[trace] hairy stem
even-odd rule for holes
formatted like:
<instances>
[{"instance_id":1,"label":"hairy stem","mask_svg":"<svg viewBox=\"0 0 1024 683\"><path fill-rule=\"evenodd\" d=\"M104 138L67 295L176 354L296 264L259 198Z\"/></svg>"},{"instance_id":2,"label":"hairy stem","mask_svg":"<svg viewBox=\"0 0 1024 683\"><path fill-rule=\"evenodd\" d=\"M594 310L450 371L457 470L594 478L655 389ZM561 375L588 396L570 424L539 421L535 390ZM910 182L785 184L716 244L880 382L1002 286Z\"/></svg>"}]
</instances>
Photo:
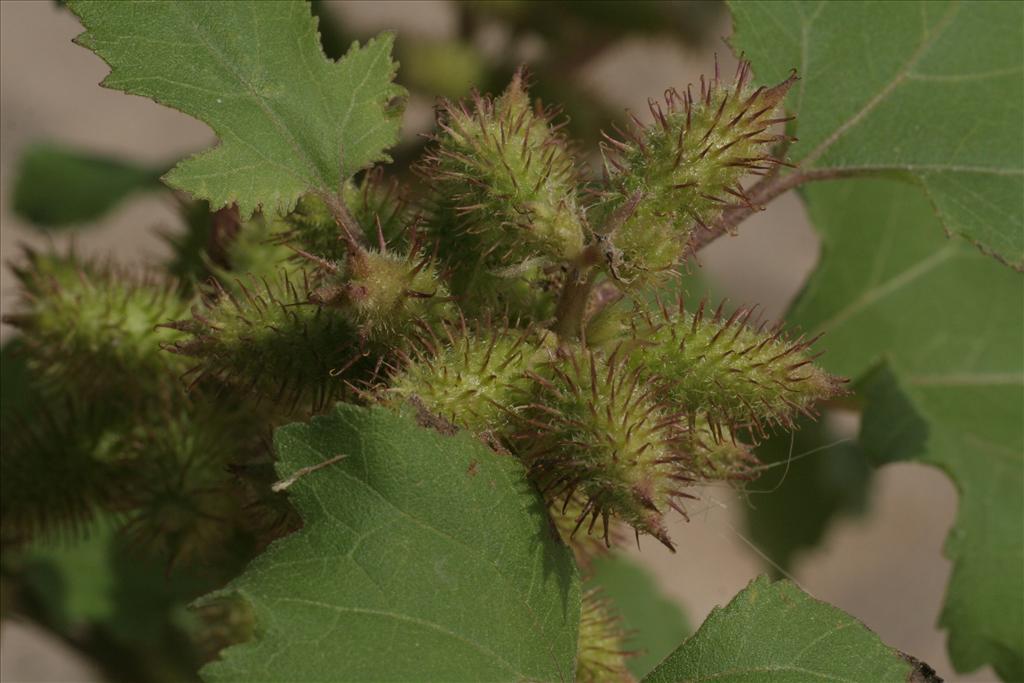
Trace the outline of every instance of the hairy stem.
<instances>
[{"instance_id":1,"label":"hairy stem","mask_svg":"<svg viewBox=\"0 0 1024 683\"><path fill-rule=\"evenodd\" d=\"M555 313L555 321L550 328L561 337L576 338L581 335L589 300L597 274L593 267L604 257L599 243L594 242L583 249L574 261L560 294Z\"/></svg>"},{"instance_id":2,"label":"hairy stem","mask_svg":"<svg viewBox=\"0 0 1024 683\"><path fill-rule=\"evenodd\" d=\"M556 309L556 317L551 329L562 338L578 338L581 334L586 311L596 274L591 267L584 270L574 269L570 274L562 290Z\"/></svg>"},{"instance_id":3,"label":"hairy stem","mask_svg":"<svg viewBox=\"0 0 1024 683\"><path fill-rule=\"evenodd\" d=\"M770 176L751 187L747 194L750 200L750 205L734 206L725 210L721 216L709 229L696 231L687 248L690 253L695 253L725 234L733 232L734 228L755 212L762 210L765 204L784 193L806 182L839 178L862 174L860 172L837 169L823 169L811 171L799 171L783 176Z\"/></svg>"},{"instance_id":4,"label":"hairy stem","mask_svg":"<svg viewBox=\"0 0 1024 683\"><path fill-rule=\"evenodd\" d=\"M319 193L341 231L348 245L357 245L363 249L367 247L361 228L339 194L325 192Z\"/></svg>"}]
</instances>

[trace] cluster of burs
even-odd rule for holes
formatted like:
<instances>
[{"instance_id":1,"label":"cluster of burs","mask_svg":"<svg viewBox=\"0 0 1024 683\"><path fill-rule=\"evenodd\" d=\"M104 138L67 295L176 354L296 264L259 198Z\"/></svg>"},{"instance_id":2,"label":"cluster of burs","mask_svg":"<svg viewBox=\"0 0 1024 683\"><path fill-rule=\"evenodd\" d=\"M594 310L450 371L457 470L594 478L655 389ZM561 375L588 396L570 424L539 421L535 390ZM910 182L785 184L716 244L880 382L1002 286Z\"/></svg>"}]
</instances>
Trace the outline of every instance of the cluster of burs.
<instances>
[{"instance_id":1,"label":"cluster of burs","mask_svg":"<svg viewBox=\"0 0 1024 683\"><path fill-rule=\"evenodd\" d=\"M740 180L775 171L781 101L793 79L772 88L753 88L743 63L730 84L716 77L652 103L650 123L638 121L602 145L603 176L589 180L550 111L531 100L521 75L499 96L440 106L437 136L417 169L422 191L412 199L375 169L343 187L342 198L307 195L289 215L240 217L225 209L212 216L196 276L173 280L165 271L142 273L62 254L29 253L15 269L23 287L23 307L5 320L22 330L18 342L38 397L30 413L6 419L3 459L3 532L6 539L80 525L97 514L112 512L132 538L178 563L203 559L240 543L259 546L296 525L284 496L272 493L271 429L325 410L337 400L382 404L438 431L469 430L504 457L516 457L549 504L552 521L585 567L588 558L632 529L673 548L664 520L671 510L683 511L688 488L711 481L745 480L755 464L748 444L841 391L842 383L813 365L808 342L767 324L753 311L684 300L676 280L693 240L732 207L750 204ZM600 634L581 639L597 650L594 668L607 667ZM583 625L600 631L608 621L590 613ZM195 247L195 235L173 243L179 252Z\"/></svg>"}]
</instances>

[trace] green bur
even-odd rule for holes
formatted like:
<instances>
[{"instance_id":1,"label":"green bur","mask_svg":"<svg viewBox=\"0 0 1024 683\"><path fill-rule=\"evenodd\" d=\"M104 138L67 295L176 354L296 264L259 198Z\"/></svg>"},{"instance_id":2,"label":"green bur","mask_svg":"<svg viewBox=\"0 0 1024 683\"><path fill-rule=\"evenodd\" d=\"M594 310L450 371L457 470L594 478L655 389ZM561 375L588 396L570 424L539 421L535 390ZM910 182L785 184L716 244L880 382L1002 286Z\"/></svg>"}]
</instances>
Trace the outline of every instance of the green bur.
<instances>
[{"instance_id":1,"label":"green bur","mask_svg":"<svg viewBox=\"0 0 1024 683\"><path fill-rule=\"evenodd\" d=\"M576 676L575 680L579 683L600 683L606 681L622 681L631 679L626 663L629 654L624 651L625 634L622 628L621 619L611 610L611 606L597 588L584 593L581 606Z\"/></svg>"},{"instance_id":2,"label":"green bur","mask_svg":"<svg viewBox=\"0 0 1024 683\"><path fill-rule=\"evenodd\" d=\"M96 513L116 501L123 490L125 471L121 457L126 449L124 431L128 425L112 420L99 405L85 406L69 400L50 408L40 405L26 406L32 413L16 414L5 407L0 452L0 530L5 540L16 541L47 534L70 537L82 532Z\"/></svg>"},{"instance_id":3,"label":"green bur","mask_svg":"<svg viewBox=\"0 0 1024 683\"><path fill-rule=\"evenodd\" d=\"M592 533L600 518L598 529L609 543L609 519L613 516L674 549L662 519L669 508L680 509L674 498L685 497L678 488L693 480L689 472L689 456L679 449L680 419L656 398L658 388L639 369L632 369L614 355L609 358L563 347L554 360L533 376L538 386L535 401L528 408L518 440L522 443L520 451L540 489L553 501L578 496L584 501L572 533Z\"/></svg>"},{"instance_id":4,"label":"green bur","mask_svg":"<svg viewBox=\"0 0 1024 683\"><path fill-rule=\"evenodd\" d=\"M452 291L467 314L501 314L539 322L552 315L559 276L557 264L576 258L583 248L584 234L583 220L576 200L578 174L566 140L551 121L551 114L534 108L520 72L501 96L491 99L477 95L468 103L444 103L439 118L440 133L420 169L431 185L432 203L427 227L429 237L436 241L450 277Z\"/></svg>"},{"instance_id":5,"label":"green bur","mask_svg":"<svg viewBox=\"0 0 1024 683\"><path fill-rule=\"evenodd\" d=\"M162 415L149 416L147 423L136 425L126 445L135 458L131 471L131 484L124 490L125 532L134 544L154 556L164 558L170 563L208 562L222 556L231 537L252 509L246 510L230 466L239 463L259 430L258 422L243 419L221 401L185 406Z\"/></svg>"},{"instance_id":6,"label":"green bur","mask_svg":"<svg viewBox=\"0 0 1024 683\"><path fill-rule=\"evenodd\" d=\"M773 88L749 88L749 64L741 62L733 86L723 85L717 73L709 82L701 78L699 97L689 88L681 94L674 89L666 90L665 105L649 100L653 124L644 126L634 115L634 126L621 133L623 141L607 136L604 150L607 189L591 213L598 226L603 224L612 276L624 284L640 287L676 266L697 227L707 229L729 207L753 206L740 182L748 174L766 174L783 161L771 155L771 147L790 138L769 133L772 126L786 120L777 109L795 79L795 75Z\"/></svg>"},{"instance_id":7,"label":"green bur","mask_svg":"<svg viewBox=\"0 0 1024 683\"><path fill-rule=\"evenodd\" d=\"M361 338L372 344L385 348L400 347L420 325L437 325L454 314L455 309L430 257L420 251L419 245L414 242L406 253L391 253L382 239L378 250L365 248L353 242L349 244L348 253L343 266L317 259L322 271L322 284L309 295L312 302L338 311L354 324Z\"/></svg>"},{"instance_id":8,"label":"green bur","mask_svg":"<svg viewBox=\"0 0 1024 683\"><path fill-rule=\"evenodd\" d=\"M575 163L563 138L551 124L549 115L535 111L519 72L502 95L494 100L476 95L471 105L444 103L436 146L422 168L434 186L435 194L451 205L459 219L454 228L455 234L442 237L461 244L469 259L481 255L489 267L504 268L518 266L525 260L539 257L556 261L572 258L582 249L583 233L575 198L576 186Z\"/></svg>"},{"instance_id":9,"label":"green bur","mask_svg":"<svg viewBox=\"0 0 1024 683\"><path fill-rule=\"evenodd\" d=\"M695 428L698 416L704 418L719 441L723 441L723 427L752 427L758 434L775 425L791 427L797 413L812 414L816 403L843 393L843 380L827 373L814 364L808 351L815 340L790 340L778 325L765 331L765 322L755 329L747 325L755 309L738 309L728 318L723 317L721 305L713 315L706 315L703 301L694 315L685 313L680 299L678 310L671 312L663 307L659 318L642 311L633 318L634 347L629 357L632 366L664 380L666 396L691 414L691 428Z\"/></svg>"},{"instance_id":10,"label":"green bur","mask_svg":"<svg viewBox=\"0 0 1024 683\"><path fill-rule=\"evenodd\" d=\"M470 331L464 328L454 329L446 325L441 336L431 335L423 338L411 357L406 355L402 368L394 374L385 395L388 402L410 406L419 412L438 417L450 424L481 435L486 434L500 436L507 434L516 414L528 400L533 382L526 373L536 366L543 354L543 338L528 330L519 332L497 325L490 330Z\"/></svg>"},{"instance_id":11,"label":"green bur","mask_svg":"<svg viewBox=\"0 0 1024 683\"><path fill-rule=\"evenodd\" d=\"M168 381L188 368L184 362L160 351L160 346L180 338L179 332L159 326L185 314L188 306L171 284L107 265L99 265L82 262L72 253L67 256L45 255L26 249L25 264L12 268L22 287L26 304L21 312L3 317L4 321L20 329L23 335L29 368L38 374L47 391L62 394L69 392L79 396L103 396L127 401L161 394Z\"/></svg>"},{"instance_id":12,"label":"green bur","mask_svg":"<svg viewBox=\"0 0 1024 683\"><path fill-rule=\"evenodd\" d=\"M304 272L297 275L280 274L273 279L240 281L241 297L220 288L193 310L193 317L167 325L190 336L167 347L170 351L195 359L189 374L194 376L194 384L204 379L220 381L236 385L262 398L317 409L348 394L346 383L366 380L373 365L361 343L354 325L338 312L309 302L312 286Z\"/></svg>"}]
</instances>

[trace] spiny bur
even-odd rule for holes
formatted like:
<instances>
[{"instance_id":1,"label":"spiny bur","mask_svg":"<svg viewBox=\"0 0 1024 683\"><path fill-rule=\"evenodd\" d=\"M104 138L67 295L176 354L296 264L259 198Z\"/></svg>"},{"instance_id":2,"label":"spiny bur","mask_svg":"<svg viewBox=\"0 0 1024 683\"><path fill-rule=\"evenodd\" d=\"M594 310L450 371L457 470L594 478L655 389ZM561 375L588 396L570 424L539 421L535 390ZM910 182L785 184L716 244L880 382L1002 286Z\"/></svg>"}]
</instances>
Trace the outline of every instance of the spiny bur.
<instances>
[{"instance_id":1,"label":"spiny bur","mask_svg":"<svg viewBox=\"0 0 1024 683\"><path fill-rule=\"evenodd\" d=\"M742 481L752 479L759 462L749 446L738 439L728 427L719 425L714 429L704 416L699 416L688 430L683 440L683 447L691 457L691 470L700 481Z\"/></svg>"},{"instance_id":2,"label":"spiny bur","mask_svg":"<svg viewBox=\"0 0 1024 683\"><path fill-rule=\"evenodd\" d=\"M578 495L586 500L573 528L591 534L600 519L599 531L609 542L610 518L615 517L673 549L663 519L669 508L679 508L674 498L687 496L679 489L691 481L686 454L679 450L680 420L670 407L659 402L658 388L641 370L628 367L621 358L562 347L557 358L532 375L539 389L521 422L523 426L517 440L521 442L520 451L542 493L551 501Z\"/></svg>"},{"instance_id":3,"label":"spiny bur","mask_svg":"<svg viewBox=\"0 0 1024 683\"><path fill-rule=\"evenodd\" d=\"M461 326L444 325L438 334L427 327L410 354L400 352L401 362L382 395L386 403L406 406L440 418L455 426L475 433L499 436L506 432L512 418L529 399L532 380L526 375L544 356L545 335L530 329L522 330L510 329L508 323L486 323L471 331L464 322Z\"/></svg>"},{"instance_id":4,"label":"spiny bur","mask_svg":"<svg viewBox=\"0 0 1024 683\"><path fill-rule=\"evenodd\" d=\"M134 273L113 266L83 262L74 255L45 255L26 249L24 263L12 268L21 285L24 303L21 312L3 317L4 321L22 330L29 368L36 372L47 389L61 395L73 391L82 396L97 396L102 393L109 399L118 398L130 401L161 394L160 387L187 368L181 361L160 352L160 345L173 342L181 337L178 332L160 327L161 323L179 318L187 312L188 304L179 297L174 285L144 274Z\"/></svg>"},{"instance_id":5,"label":"spiny bur","mask_svg":"<svg viewBox=\"0 0 1024 683\"><path fill-rule=\"evenodd\" d=\"M549 516L562 541L572 550L578 565L586 568L595 557L608 553L609 546L616 547L626 540L620 526L612 522L608 545L604 539L592 534L579 533L578 521L586 505L586 500L579 492L573 495L547 499Z\"/></svg>"},{"instance_id":6,"label":"spiny bur","mask_svg":"<svg viewBox=\"0 0 1024 683\"><path fill-rule=\"evenodd\" d=\"M341 312L317 305L309 300L313 290L305 271L296 275L280 274L276 278L259 281L253 278L237 280L241 295L236 295L214 283L214 292L193 309L191 317L167 325L187 334L186 338L165 347L169 351L195 360L186 375L194 386L205 379L233 384L247 392L295 407L318 409L347 394L345 382L365 380L367 368L374 365L362 347L356 328Z\"/></svg>"},{"instance_id":7,"label":"spiny bur","mask_svg":"<svg viewBox=\"0 0 1024 683\"><path fill-rule=\"evenodd\" d=\"M431 256L422 250L417 240L403 253L390 252L382 233L378 233L379 242L376 249L366 248L350 240L344 264L337 264L310 256L319 266L321 279L318 286L310 295L311 302L340 312L352 322L364 340L389 346L399 346L414 329L414 324L421 321L436 325L453 314L454 308Z\"/></svg>"},{"instance_id":8,"label":"spiny bur","mask_svg":"<svg viewBox=\"0 0 1024 683\"><path fill-rule=\"evenodd\" d=\"M582 600L578 642L578 651L576 675L575 680L581 683L601 683L613 681L623 682L633 680L626 666L626 660L632 654L624 650L625 633L619 616L613 612L611 604L604 598L599 590L591 590L584 593Z\"/></svg>"},{"instance_id":9,"label":"spiny bur","mask_svg":"<svg viewBox=\"0 0 1024 683\"><path fill-rule=\"evenodd\" d=\"M13 414L5 410L0 436L0 535L6 541L18 541L45 535L73 537L78 534L97 513L111 507L122 498L129 468L125 467L125 434L132 426L129 422L112 418L106 406L96 403L84 403L66 399L32 406L31 413Z\"/></svg>"},{"instance_id":10,"label":"spiny bur","mask_svg":"<svg viewBox=\"0 0 1024 683\"><path fill-rule=\"evenodd\" d=\"M441 237L445 252L469 262L480 259L484 268L510 268L537 257L555 262L574 258L582 248L583 228L575 196L577 175L572 155L552 119L552 113L539 111L528 96L522 72L518 72L504 93L496 99L475 95L470 103L443 103L439 113L437 144L421 167L439 200L448 207L455 218Z\"/></svg>"},{"instance_id":11,"label":"spiny bur","mask_svg":"<svg viewBox=\"0 0 1024 683\"><path fill-rule=\"evenodd\" d=\"M221 554L244 512L228 469L242 440L233 428L236 421L218 411L218 405L201 405L149 420L134 429L126 448L137 456L125 498L126 518L125 533L133 543L150 554L165 558L171 564L208 560Z\"/></svg>"},{"instance_id":12,"label":"spiny bur","mask_svg":"<svg viewBox=\"0 0 1024 683\"><path fill-rule=\"evenodd\" d=\"M710 81L701 77L699 95L690 87L681 93L672 88L665 92L664 103L648 100L653 123L648 126L632 115L633 125L619 132L621 139L606 135L603 147L607 184L591 214L603 225L611 275L623 284L641 285L677 264L694 229L710 227L728 206L753 206L740 182L746 174L765 174L784 161L772 155L772 147L791 138L771 132L773 126L788 120L778 108L796 78L795 74L775 87L749 87L750 63L741 60L733 84L723 85L717 70Z\"/></svg>"},{"instance_id":13,"label":"spiny bur","mask_svg":"<svg viewBox=\"0 0 1024 683\"><path fill-rule=\"evenodd\" d=\"M723 312L724 300L713 313L706 311L706 301L702 300L693 315L685 312L681 297L671 311L662 305L660 313L638 312L633 321L633 332L637 345L630 355L630 364L664 380L666 395L691 412L691 421L703 415L721 441L721 426L750 428L763 436L767 429L777 425L791 428L797 412L813 417L815 404L843 393L843 380L829 374L814 364L809 349L816 339L789 339L780 324L769 329L766 321L754 327L748 325L756 309L737 308L728 318Z\"/></svg>"}]
</instances>

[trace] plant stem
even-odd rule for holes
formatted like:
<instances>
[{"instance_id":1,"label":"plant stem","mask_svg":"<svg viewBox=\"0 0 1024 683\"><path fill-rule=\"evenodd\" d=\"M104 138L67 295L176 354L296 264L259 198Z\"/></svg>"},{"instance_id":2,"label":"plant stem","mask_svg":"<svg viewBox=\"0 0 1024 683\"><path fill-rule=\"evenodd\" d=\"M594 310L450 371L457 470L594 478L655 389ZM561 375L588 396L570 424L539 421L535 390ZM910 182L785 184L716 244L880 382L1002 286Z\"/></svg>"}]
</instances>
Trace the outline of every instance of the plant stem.
<instances>
[{"instance_id":1,"label":"plant stem","mask_svg":"<svg viewBox=\"0 0 1024 683\"><path fill-rule=\"evenodd\" d=\"M583 249L574 261L561 292L555 311L555 321L550 328L561 337L578 338L581 334L589 300L597 274L593 267L603 259L603 253L598 243L594 242Z\"/></svg>"},{"instance_id":2,"label":"plant stem","mask_svg":"<svg viewBox=\"0 0 1024 683\"><path fill-rule=\"evenodd\" d=\"M864 173L859 171L851 171L840 169L822 169L811 171L799 171L783 176L769 176L753 186L749 191L750 206L734 206L725 210L721 216L708 230L696 230L687 248L689 252L695 253L720 237L733 231L735 227L755 212L763 209L763 205L784 193L806 182L855 176Z\"/></svg>"},{"instance_id":3,"label":"plant stem","mask_svg":"<svg viewBox=\"0 0 1024 683\"><path fill-rule=\"evenodd\" d=\"M327 192L318 193L327 206L332 216L342 232L344 237L348 243L357 245L365 249L366 245L362 230L350 211L341 198L339 194L334 194Z\"/></svg>"},{"instance_id":4,"label":"plant stem","mask_svg":"<svg viewBox=\"0 0 1024 683\"><path fill-rule=\"evenodd\" d=\"M571 272L562 290L556 309L556 319L551 329L562 338L577 338L581 336L584 319L596 275L592 268L588 267L583 271L575 269Z\"/></svg>"}]
</instances>

